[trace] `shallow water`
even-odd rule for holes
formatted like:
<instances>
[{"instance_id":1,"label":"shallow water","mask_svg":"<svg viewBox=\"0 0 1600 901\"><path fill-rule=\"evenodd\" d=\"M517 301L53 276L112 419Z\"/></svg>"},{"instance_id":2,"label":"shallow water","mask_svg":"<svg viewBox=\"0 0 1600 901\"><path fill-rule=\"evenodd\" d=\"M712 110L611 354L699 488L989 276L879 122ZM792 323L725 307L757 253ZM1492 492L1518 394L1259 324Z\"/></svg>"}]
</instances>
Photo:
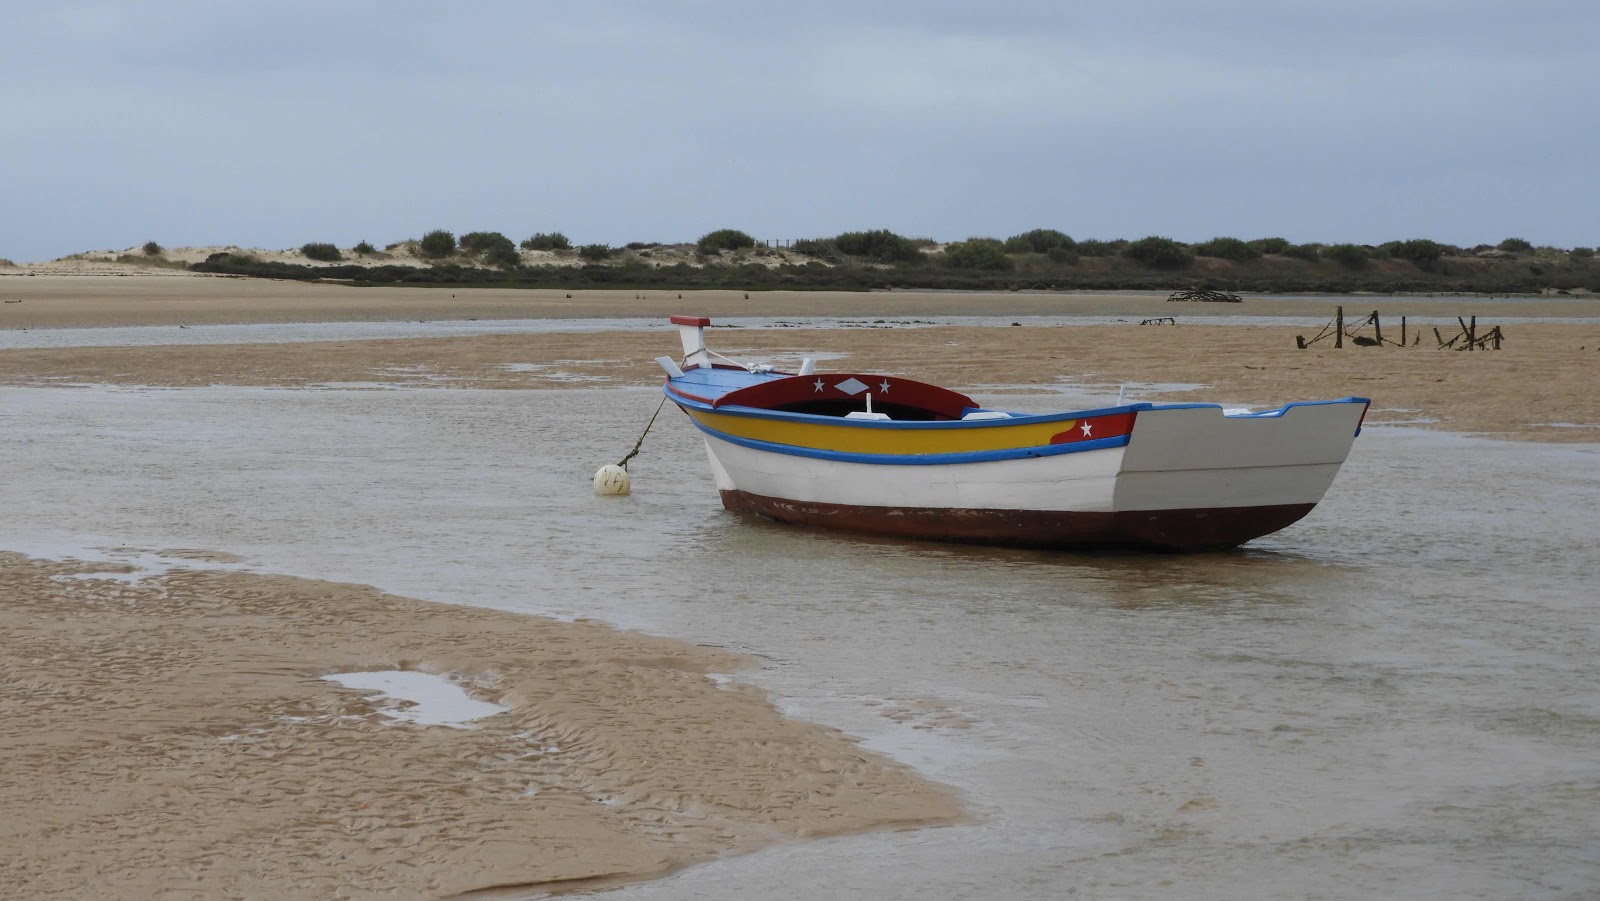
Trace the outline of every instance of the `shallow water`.
<instances>
[{"instance_id":1,"label":"shallow water","mask_svg":"<svg viewBox=\"0 0 1600 901\"><path fill-rule=\"evenodd\" d=\"M664 320L657 318L586 319L434 320L402 321L139 326L107 328L0 328L0 349L300 342L428 338L611 331L660 331ZM1141 322L1139 315L986 316L887 317L716 317L716 329L756 329L915 328L935 326L982 327L1009 327L1018 322L1033 326L1100 326ZM1192 307L1172 313L1182 324L1222 326L1274 326L1318 328L1330 322L1328 311L1319 307L1309 316L1276 316L1222 313ZM1496 324L1595 324L1600 317L1496 317ZM1412 316L1409 321L1418 327L1456 325L1455 316Z\"/></svg>"},{"instance_id":2,"label":"shallow water","mask_svg":"<svg viewBox=\"0 0 1600 901\"><path fill-rule=\"evenodd\" d=\"M852 538L743 520L720 510L697 436L674 410L665 410L632 465L633 496L594 498L589 476L630 449L660 397L654 390L0 389L0 548L60 553L70 547L207 548L243 555L259 569L366 583L407 596L609 622L755 654L764 664L739 676L770 691L787 712L841 728L965 792L975 824L793 843L617 890L617 897L742 899L801 884L810 898L905 898L1572 897L1600 891L1600 446L1492 442L1404 429L1368 427L1326 501L1306 521L1237 553L1188 557L1053 554ZM1003 397L1004 407L1048 408L1064 399Z\"/></svg>"}]
</instances>

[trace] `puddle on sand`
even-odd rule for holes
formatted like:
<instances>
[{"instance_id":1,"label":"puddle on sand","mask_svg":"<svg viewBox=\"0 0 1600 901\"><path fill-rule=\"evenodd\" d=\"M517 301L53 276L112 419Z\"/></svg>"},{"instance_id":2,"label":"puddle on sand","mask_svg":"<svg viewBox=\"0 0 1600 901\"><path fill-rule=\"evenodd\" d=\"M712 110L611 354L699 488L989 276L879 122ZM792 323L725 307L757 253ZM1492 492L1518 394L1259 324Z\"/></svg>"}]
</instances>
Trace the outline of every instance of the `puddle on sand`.
<instances>
[{"instance_id":1,"label":"puddle on sand","mask_svg":"<svg viewBox=\"0 0 1600 901\"><path fill-rule=\"evenodd\" d=\"M470 728L468 723L504 712L506 707L472 698L461 687L441 676L417 671L361 671L327 675L323 678L347 687L377 693L391 702L378 707L379 713L391 719L423 725L440 725L455 728Z\"/></svg>"}]
</instances>

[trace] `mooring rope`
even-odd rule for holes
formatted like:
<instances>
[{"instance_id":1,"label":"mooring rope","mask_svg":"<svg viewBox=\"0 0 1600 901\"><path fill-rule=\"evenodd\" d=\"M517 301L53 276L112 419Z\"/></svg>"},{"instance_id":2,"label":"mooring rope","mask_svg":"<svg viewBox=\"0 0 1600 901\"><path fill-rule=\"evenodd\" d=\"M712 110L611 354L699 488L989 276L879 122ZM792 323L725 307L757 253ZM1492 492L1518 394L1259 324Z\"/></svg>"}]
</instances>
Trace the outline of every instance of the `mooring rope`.
<instances>
[{"instance_id":1,"label":"mooring rope","mask_svg":"<svg viewBox=\"0 0 1600 901\"><path fill-rule=\"evenodd\" d=\"M643 442L659 413L664 407L667 398L664 393L661 402L633 448L617 465L626 470L627 462L640 453Z\"/></svg>"}]
</instances>

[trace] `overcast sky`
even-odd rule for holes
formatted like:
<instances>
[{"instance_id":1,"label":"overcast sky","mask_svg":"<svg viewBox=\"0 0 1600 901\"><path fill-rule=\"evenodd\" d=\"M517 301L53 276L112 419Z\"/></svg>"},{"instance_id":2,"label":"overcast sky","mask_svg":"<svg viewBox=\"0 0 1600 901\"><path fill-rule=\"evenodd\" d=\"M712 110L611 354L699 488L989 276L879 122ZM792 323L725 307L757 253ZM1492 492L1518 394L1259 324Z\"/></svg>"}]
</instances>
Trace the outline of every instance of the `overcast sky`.
<instances>
[{"instance_id":1,"label":"overcast sky","mask_svg":"<svg viewBox=\"0 0 1600 901\"><path fill-rule=\"evenodd\" d=\"M1564 247L1600 245L1600 2L1593 0L1061 0L915 3L590 0L573 2L19 2L0 0L0 255L21 262L138 244L296 247L308 241L388 243L436 229L502 231L514 239L558 229L577 242L688 241L713 228L738 227L760 238L797 238L872 227L947 240L1052 227L1082 239L1164 235L1191 242L1221 235L1364 244L1417 236L1466 245L1516 236Z\"/></svg>"}]
</instances>

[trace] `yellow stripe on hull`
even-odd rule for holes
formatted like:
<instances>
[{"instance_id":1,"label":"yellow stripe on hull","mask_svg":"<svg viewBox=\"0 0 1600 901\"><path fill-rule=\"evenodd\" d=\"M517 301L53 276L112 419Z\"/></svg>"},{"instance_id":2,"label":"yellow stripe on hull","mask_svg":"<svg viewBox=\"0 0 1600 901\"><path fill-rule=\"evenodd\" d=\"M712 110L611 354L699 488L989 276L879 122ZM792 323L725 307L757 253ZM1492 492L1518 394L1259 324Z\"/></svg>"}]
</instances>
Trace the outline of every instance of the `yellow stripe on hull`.
<instances>
[{"instance_id":1,"label":"yellow stripe on hull","mask_svg":"<svg viewBox=\"0 0 1600 901\"><path fill-rule=\"evenodd\" d=\"M1050 445L1052 437L1073 428L1075 420L1060 420L1043 423L956 428L893 428L805 423L721 414L686 408L686 412L704 427L736 437L798 447L847 453L901 455L938 454L1000 450Z\"/></svg>"}]
</instances>

